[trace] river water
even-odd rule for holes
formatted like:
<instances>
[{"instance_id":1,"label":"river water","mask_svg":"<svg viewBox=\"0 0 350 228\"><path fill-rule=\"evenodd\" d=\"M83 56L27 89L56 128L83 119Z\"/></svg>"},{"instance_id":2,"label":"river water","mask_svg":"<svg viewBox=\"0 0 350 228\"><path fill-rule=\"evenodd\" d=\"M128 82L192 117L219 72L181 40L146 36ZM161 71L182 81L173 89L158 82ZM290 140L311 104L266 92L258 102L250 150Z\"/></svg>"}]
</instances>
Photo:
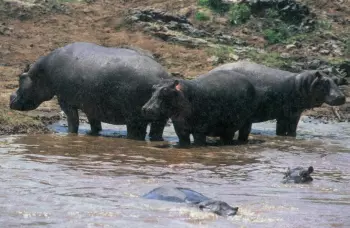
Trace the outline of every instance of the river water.
<instances>
[{"instance_id":1,"label":"river water","mask_svg":"<svg viewBox=\"0 0 350 228\"><path fill-rule=\"evenodd\" d=\"M125 134L125 127L104 124L103 136L95 137L84 134L90 126L82 125L78 136L67 135L62 122L51 127L59 133L42 135L5 136L0 139L0 227L177 227L318 227L350 227L350 123L325 123L303 117L298 129L298 137L294 139L274 136L275 122L267 122L253 125L253 131L248 145L218 147L213 144L207 147L187 149L179 149L173 146L177 140L172 127L167 127L165 134L166 142L141 142L129 140L119 136ZM233 206L239 206L239 213L231 218L220 217L208 212L202 212L185 204L174 203L144 199L140 197L154 188L162 185L187 187L200 192L209 197L224 201ZM287 167L302 166L307 167L311 165L315 168L313 175L314 181L310 184L281 184L283 173Z\"/></svg>"}]
</instances>

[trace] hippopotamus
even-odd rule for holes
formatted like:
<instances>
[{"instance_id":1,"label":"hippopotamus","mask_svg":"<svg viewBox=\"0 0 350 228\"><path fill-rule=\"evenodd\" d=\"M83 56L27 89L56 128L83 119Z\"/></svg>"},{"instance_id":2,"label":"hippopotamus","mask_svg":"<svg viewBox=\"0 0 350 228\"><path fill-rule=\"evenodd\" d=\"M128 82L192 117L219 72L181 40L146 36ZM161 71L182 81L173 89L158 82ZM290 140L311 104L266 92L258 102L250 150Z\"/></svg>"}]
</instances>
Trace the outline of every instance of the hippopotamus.
<instances>
[{"instance_id":1,"label":"hippopotamus","mask_svg":"<svg viewBox=\"0 0 350 228\"><path fill-rule=\"evenodd\" d=\"M159 187L154 189L148 193L142 196L143 198L150 199L162 200L172 202L183 203L187 203L191 205L194 205L203 211L209 211L221 216L235 216L238 210L238 207L232 207L225 202L211 199L199 193L188 188L174 187L168 187L162 186L164 187Z\"/></svg>"},{"instance_id":2,"label":"hippopotamus","mask_svg":"<svg viewBox=\"0 0 350 228\"><path fill-rule=\"evenodd\" d=\"M39 59L25 72L19 76L19 88L10 97L10 109L25 111L36 109L42 102L50 100L56 95L60 106L67 116L69 133L77 133L79 124L78 110L82 110L86 115L91 127L91 134L97 134L102 130L101 122L127 125L127 138L141 140L145 140L147 123L151 123L149 136L151 140L162 140L162 134L168 118L162 117L151 120L145 118L141 113L141 108L150 98L152 94L152 86L162 80L170 77L166 70L148 54L132 48L121 48L105 47L90 43L78 42L57 49Z\"/></svg>"},{"instance_id":3,"label":"hippopotamus","mask_svg":"<svg viewBox=\"0 0 350 228\"><path fill-rule=\"evenodd\" d=\"M238 72L245 75L245 78L256 88L258 103L258 107L251 117L250 124L270 120L277 119L276 135L283 136L290 136L295 137L298 123L301 115L304 110L320 106L324 103L332 106L336 106L344 104L346 99L344 95L332 79L321 71L314 70L310 71L305 71L298 74L272 68L262 65L247 61L240 61L238 62L225 64L213 69L211 72L226 70ZM231 77L237 77L233 73Z\"/></svg>"},{"instance_id":4,"label":"hippopotamus","mask_svg":"<svg viewBox=\"0 0 350 228\"><path fill-rule=\"evenodd\" d=\"M314 170L312 166L311 166L307 169L306 169L302 167L297 167L292 169L288 168L283 179L283 183L287 183L291 182L298 183L307 183L313 181L313 179L310 175Z\"/></svg>"},{"instance_id":5,"label":"hippopotamus","mask_svg":"<svg viewBox=\"0 0 350 228\"><path fill-rule=\"evenodd\" d=\"M219 136L223 144L231 144L235 131L240 130L241 134L238 139L249 137L244 135L245 131L249 135L251 124L247 122L255 109L256 94L254 86L241 74L233 71L217 71L202 75L193 80L175 79L176 78L161 81L160 83L154 86L154 91L150 100L143 106L142 110L145 116L156 119L160 116L166 116L171 118L177 135L179 139L179 147L186 147L190 145L190 134L193 135L195 145L205 145L206 141L206 136Z\"/></svg>"}]
</instances>

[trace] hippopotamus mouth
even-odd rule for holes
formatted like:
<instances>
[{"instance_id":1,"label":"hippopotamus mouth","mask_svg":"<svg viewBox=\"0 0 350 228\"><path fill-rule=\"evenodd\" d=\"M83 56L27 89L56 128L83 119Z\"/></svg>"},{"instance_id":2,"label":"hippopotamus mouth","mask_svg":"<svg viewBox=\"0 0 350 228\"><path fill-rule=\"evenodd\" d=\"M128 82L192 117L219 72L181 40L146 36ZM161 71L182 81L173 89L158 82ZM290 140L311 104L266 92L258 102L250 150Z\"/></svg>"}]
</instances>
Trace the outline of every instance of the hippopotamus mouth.
<instances>
[{"instance_id":1,"label":"hippopotamus mouth","mask_svg":"<svg viewBox=\"0 0 350 228\"><path fill-rule=\"evenodd\" d=\"M23 99L20 99L20 95L19 97L16 93L14 93L10 95L10 109L21 111L26 111L33 110L39 106L35 103L36 102L30 101L23 102Z\"/></svg>"}]
</instances>

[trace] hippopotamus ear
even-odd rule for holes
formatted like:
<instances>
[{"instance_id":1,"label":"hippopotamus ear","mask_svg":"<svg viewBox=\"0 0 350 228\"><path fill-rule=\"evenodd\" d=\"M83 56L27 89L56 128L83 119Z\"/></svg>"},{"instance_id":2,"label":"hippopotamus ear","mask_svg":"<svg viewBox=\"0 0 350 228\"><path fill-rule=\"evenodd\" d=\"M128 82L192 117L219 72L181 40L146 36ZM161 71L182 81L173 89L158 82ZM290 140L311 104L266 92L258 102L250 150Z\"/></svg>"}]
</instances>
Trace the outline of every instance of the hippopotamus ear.
<instances>
[{"instance_id":1,"label":"hippopotamus ear","mask_svg":"<svg viewBox=\"0 0 350 228\"><path fill-rule=\"evenodd\" d=\"M310 88L310 92L312 92L314 88L318 81L319 81L323 78L323 74L319 71L316 71L315 74L316 77L315 78L312 82Z\"/></svg>"},{"instance_id":2,"label":"hippopotamus ear","mask_svg":"<svg viewBox=\"0 0 350 228\"><path fill-rule=\"evenodd\" d=\"M311 174L314 170L312 166L311 165L308 169L308 173Z\"/></svg>"},{"instance_id":3,"label":"hippopotamus ear","mask_svg":"<svg viewBox=\"0 0 350 228\"><path fill-rule=\"evenodd\" d=\"M174 86L176 90L180 91L181 90L181 86L178 80L175 80L174 82Z\"/></svg>"},{"instance_id":4,"label":"hippopotamus ear","mask_svg":"<svg viewBox=\"0 0 350 228\"><path fill-rule=\"evenodd\" d=\"M322 72L320 71L316 71L315 76L318 78L316 79L320 79L324 76Z\"/></svg>"}]
</instances>

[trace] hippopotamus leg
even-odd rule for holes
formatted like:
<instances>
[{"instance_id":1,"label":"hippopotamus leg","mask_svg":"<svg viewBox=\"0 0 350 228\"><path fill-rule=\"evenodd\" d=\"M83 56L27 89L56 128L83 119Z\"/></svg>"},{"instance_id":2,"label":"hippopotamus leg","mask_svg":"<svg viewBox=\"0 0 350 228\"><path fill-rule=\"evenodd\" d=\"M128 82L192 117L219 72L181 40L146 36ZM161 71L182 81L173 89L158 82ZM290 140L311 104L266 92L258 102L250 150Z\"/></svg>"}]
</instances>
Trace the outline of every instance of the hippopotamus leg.
<instances>
[{"instance_id":1,"label":"hippopotamus leg","mask_svg":"<svg viewBox=\"0 0 350 228\"><path fill-rule=\"evenodd\" d=\"M206 144L206 137L205 133L199 132L193 132L194 144L197 146L202 146Z\"/></svg>"},{"instance_id":2,"label":"hippopotamus leg","mask_svg":"<svg viewBox=\"0 0 350 228\"><path fill-rule=\"evenodd\" d=\"M67 117L68 127L68 133L78 133L79 123L79 118L78 109L73 107L69 105L65 102L61 100L59 100L59 104L62 110L63 110Z\"/></svg>"},{"instance_id":3,"label":"hippopotamus leg","mask_svg":"<svg viewBox=\"0 0 350 228\"><path fill-rule=\"evenodd\" d=\"M88 120L90 125L91 130L90 133L92 135L98 135L98 134L102 129L101 121L98 120L87 115Z\"/></svg>"},{"instance_id":4,"label":"hippopotamus leg","mask_svg":"<svg viewBox=\"0 0 350 228\"><path fill-rule=\"evenodd\" d=\"M247 142L248 140L249 135L251 131L252 126L252 122L250 121L246 121L244 125L239 129L239 133L238 140L241 142Z\"/></svg>"},{"instance_id":5,"label":"hippopotamus leg","mask_svg":"<svg viewBox=\"0 0 350 228\"><path fill-rule=\"evenodd\" d=\"M234 135L235 135L235 131L234 130L230 128L226 128L226 130L225 128L220 136L220 138L221 142L225 145L229 145L232 144Z\"/></svg>"},{"instance_id":6,"label":"hippopotamus leg","mask_svg":"<svg viewBox=\"0 0 350 228\"><path fill-rule=\"evenodd\" d=\"M164 140L162 136L163 134L164 129L167 121L167 119L163 119L165 120L161 120L155 121L151 123L149 137L151 141L162 141Z\"/></svg>"},{"instance_id":7,"label":"hippopotamus leg","mask_svg":"<svg viewBox=\"0 0 350 228\"><path fill-rule=\"evenodd\" d=\"M173 120L174 129L179 139L179 146L182 147L186 147L190 146L190 132L184 121L175 121Z\"/></svg>"},{"instance_id":8,"label":"hippopotamus leg","mask_svg":"<svg viewBox=\"0 0 350 228\"><path fill-rule=\"evenodd\" d=\"M127 126L127 138L129 139L140 140L144 140L146 135L147 122L143 120L138 119L136 120L128 121Z\"/></svg>"},{"instance_id":9,"label":"hippopotamus leg","mask_svg":"<svg viewBox=\"0 0 350 228\"><path fill-rule=\"evenodd\" d=\"M295 115L288 117L282 117L277 119L276 135L283 136L288 136L295 137L296 135L296 131L300 117L300 113L299 115Z\"/></svg>"}]
</instances>

